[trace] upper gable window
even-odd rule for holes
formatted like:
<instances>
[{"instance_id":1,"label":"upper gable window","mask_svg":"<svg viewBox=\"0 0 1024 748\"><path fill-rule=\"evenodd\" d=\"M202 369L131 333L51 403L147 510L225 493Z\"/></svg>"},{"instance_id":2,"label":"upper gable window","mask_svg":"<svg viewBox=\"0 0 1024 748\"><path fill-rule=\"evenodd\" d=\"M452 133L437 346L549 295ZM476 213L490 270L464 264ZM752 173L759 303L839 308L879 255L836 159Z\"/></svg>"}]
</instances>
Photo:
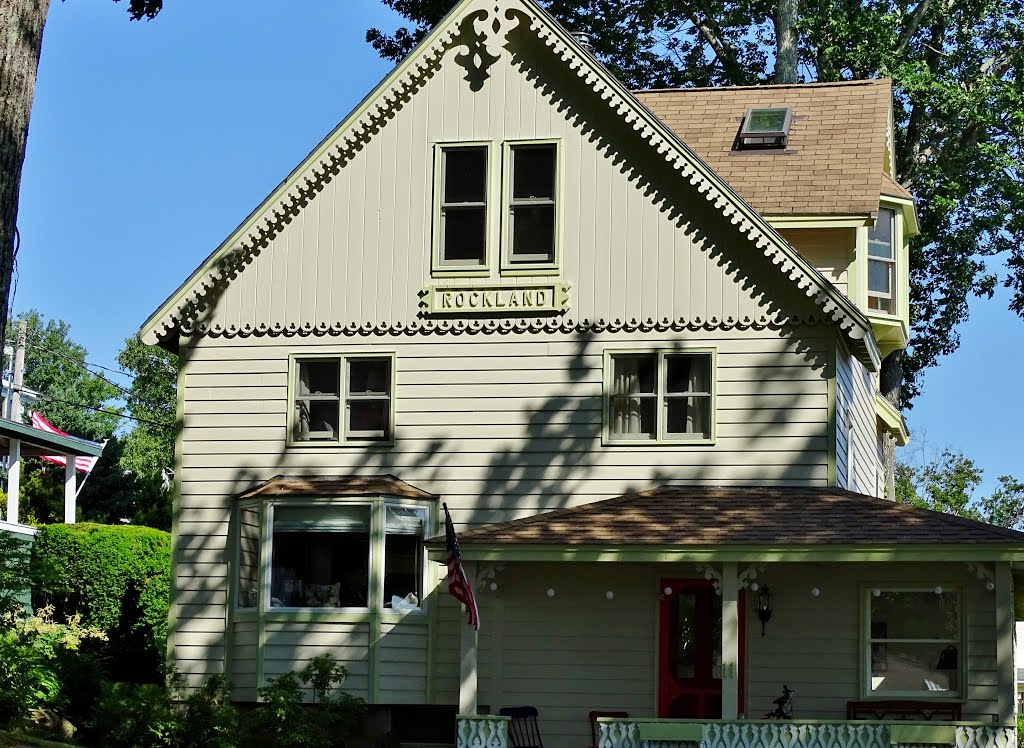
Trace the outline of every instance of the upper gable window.
<instances>
[{"instance_id":1,"label":"upper gable window","mask_svg":"<svg viewBox=\"0 0 1024 748\"><path fill-rule=\"evenodd\" d=\"M736 145L736 149L753 149L784 148L787 144L789 131L792 119L792 109L785 107L775 108L753 108L748 110L741 126Z\"/></svg>"},{"instance_id":2,"label":"upper gable window","mask_svg":"<svg viewBox=\"0 0 1024 748\"><path fill-rule=\"evenodd\" d=\"M609 353L608 360L607 433L609 442L629 442L646 441L677 442L710 441L713 437L714 398L712 388L713 356L711 352L655 352Z\"/></svg>"},{"instance_id":3,"label":"upper gable window","mask_svg":"<svg viewBox=\"0 0 1024 748\"><path fill-rule=\"evenodd\" d=\"M292 425L292 443L349 443L384 442L392 440L393 357L366 355L300 357L295 359L294 406Z\"/></svg>"},{"instance_id":4,"label":"upper gable window","mask_svg":"<svg viewBox=\"0 0 1024 748\"><path fill-rule=\"evenodd\" d=\"M514 144L509 146L508 163L508 239L507 264L512 267L527 265L551 265L555 263L556 237L557 150L554 143Z\"/></svg>"},{"instance_id":5,"label":"upper gable window","mask_svg":"<svg viewBox=\"0 0 1024 748\"><path fill-rule=\"evenodd\" d=\"M868 228L868 306L870 310L891 314L896 314L896 259L894 243L895 227L895 210L888 208L880 208L875 226Z\"/></svg>"},{"instance_id":6,"label":"upper gable window","mask_svg":"<svg viewBox=\"0 0 1024 748\"><path fill-rule=\"evenodd\" d=\"M488 151L487 146L446 146L441 149L440 170L439 265L445 268L479 268L487 265L487 233Z\"/></svg>"}]
</instances>

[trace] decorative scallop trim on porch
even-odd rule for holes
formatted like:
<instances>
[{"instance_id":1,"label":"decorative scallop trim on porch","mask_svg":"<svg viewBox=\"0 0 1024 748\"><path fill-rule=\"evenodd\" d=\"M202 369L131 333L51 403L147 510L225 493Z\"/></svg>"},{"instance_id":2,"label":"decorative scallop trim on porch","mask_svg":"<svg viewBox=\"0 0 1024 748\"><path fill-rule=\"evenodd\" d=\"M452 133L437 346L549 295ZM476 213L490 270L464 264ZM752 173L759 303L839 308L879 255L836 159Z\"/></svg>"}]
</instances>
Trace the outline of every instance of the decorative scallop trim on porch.
<instances>
[{"instance_id":1,"label":"decorative scallop trim on porch","mask_svg":"<svg viewBox=\"0 0 1024 748\"><path fill-rule=\"evenodd\" d=\"M830 321L815 315L801 318L774 319L766 317L737 319L730 317L720 319L716 317L687 319L605 320L541 318L496 319L416 320L408 323L396 322L302 323L282 323L250 325L227 325L184 322L181 327L183 334L225 338L261 336L277 337L405 335L456 334L556 333L611 332L666 332L762 329L777 330L789 325L831 325Z\"/></svg>"},{"instance_id":2,"label":"decorative scallop trim on porch","mask_svg":"<svg viewBox=\"0 0 1024 748\"><path fill-rule=\"evenodd\" d=\"M221 246L180 290L147 323L143 332L147 343L168 337L176 327L185 333L204 327L187 325L210 306L221 289L236 277L329 181L356 152L393 117L398 107L419 89L459 37L461 27L467 20L493 45L500 47L514 20L527 21L531 30L677 171L745 235L853 341L866 341L865 352L874 364L878 348L869 342L872 337L870 322L815 269L797 255L781 237L736 194L714 177L713 171L618 82L599 67L595 60L545 12L529 0L519 0L518 8L501 11L496 3L491 11L470 0L461 4L376 90L380 92L338 126L263 205ZM455 322L449 329L438 323L437 331L458 330L460 323L471 331L499 331L484 325ZM212 327L209 334L259 334L257 329ZM278 332L298 334L336 328L317 324L316 328L283 328ZM466 45L469 59L478 51L479 38Z\"/></svg>"}]
</instances>

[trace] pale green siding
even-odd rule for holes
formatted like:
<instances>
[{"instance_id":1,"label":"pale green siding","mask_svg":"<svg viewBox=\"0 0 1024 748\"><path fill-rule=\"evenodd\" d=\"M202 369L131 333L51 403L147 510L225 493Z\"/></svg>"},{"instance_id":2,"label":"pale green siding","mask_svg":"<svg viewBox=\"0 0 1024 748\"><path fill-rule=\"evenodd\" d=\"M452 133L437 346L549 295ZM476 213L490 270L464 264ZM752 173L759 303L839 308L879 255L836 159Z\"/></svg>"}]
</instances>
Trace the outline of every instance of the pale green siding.
<instances>
[{"instance_id":1,"label":"pale green siding","mask_svg":"<svg viewBox=\"0 0 1024 748\"><path fill-rule=\"evenodd\" d=\"M470 90L464 68L451 62L458 48L449 52L441 66L307 206L246 266L202 317L204 324L240 329L289 324L410 322L417 318L420 290L425 284L456 285L468 283L466 278L431 279L435 144L456 141L487 141L498 150L506 140L557 139L562 159L560 210L560 268L550 275L570 282L570 319L737 320L819 312L778 270L674 171L650 155L650 147L556 57L521 31L513 32L512 51L496 60L481 91ZM468 279L469 284L536 282L536 278L512 278L498 274L498 224L494 221L489 277ZM494 211L501 214L500 190L492 190ZM493 187L500 184L500 175L492 174Z\"/></svg>"},{"instance_id":2,"label":"pale green siding","mask_svg":"<svg viewBox=\"0 0 1024 748\"><path fill-rule=\"evenodd\" d=\"M884 489L879 478L882 470L877 421L874 409L875 395L877 388L875 376L840 346L837 356L836 414L837 418L836 445L838 485L853 491L869 495L879 495Z\"/></svg>"}]
</instances>

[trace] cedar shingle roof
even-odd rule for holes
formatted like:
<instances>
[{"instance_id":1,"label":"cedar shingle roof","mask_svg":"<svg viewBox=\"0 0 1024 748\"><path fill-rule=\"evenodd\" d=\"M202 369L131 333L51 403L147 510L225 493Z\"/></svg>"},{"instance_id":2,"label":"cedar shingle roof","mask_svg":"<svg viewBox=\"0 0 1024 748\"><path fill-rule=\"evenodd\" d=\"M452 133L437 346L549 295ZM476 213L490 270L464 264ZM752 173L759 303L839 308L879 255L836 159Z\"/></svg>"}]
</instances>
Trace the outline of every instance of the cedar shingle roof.
<instances>
[{"instance_id":1,"label":"cedar shingle roof","mask_svg":"<svg viewBox=\"0 0 1024 748\"><path fill-rule=\"evenodd\" d=\"M748 87L694 88L634 92L638 99L763 216L795 215L868 215L877 212L880 192L910 199L910 193L884 176L888 121L891 99L891 81L885 79L830 83ZM791 106L794 115L786 150L732 150L743 116L749 108Z\"/></svg>"},{"instance_id":2,"label":"cedar shingle roof","mask_svg":"<svg viewBox=\"0 0 1024 748\"><path fill-rule=\"evenodd\" d=\"M371 476L294 476L278 475L239 494L237 499L278 496L308 496L330 498L330 497L383 495L407 498L430 499L438 497L413 486L391 475Z\"/></svg>"},{"instance_id":3,"label":"cedar shingle roof","mask_svg":"<svg viewBox=\"0 0 1024 748\"><path fill-rule=\"evenodd\" d=\"M512 545L625 546L832 545L955 544L1024 544L1024 533L835 488L788 487L665 487L461 532L459 538L460 545Z\"/></svg>"}]
</instances>

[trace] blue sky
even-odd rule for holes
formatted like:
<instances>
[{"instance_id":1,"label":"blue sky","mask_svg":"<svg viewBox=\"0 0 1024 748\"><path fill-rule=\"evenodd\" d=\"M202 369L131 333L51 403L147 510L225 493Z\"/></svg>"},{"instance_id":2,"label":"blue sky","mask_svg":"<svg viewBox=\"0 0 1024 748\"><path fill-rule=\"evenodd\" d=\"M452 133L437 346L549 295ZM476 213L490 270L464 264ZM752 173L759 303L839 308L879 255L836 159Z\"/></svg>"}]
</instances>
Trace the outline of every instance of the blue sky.
<instances>
[{"instance_id":1,"label":"blue sky","mask_svg":"<svg viewBox=\"0 0 1024 748\"><path fill-rule=\"evenodd\" d=\"M154 22L129 22L124 4L104 0L53 2L47 23L23 180L19 226L22 240L15 309L37 308L46 318L61 318L72 324L72 337L89 349L91 362L111 367L124 340L390 69L363 40L367 27L393 28L399 21L377 0L308 0L296 3L266 0L168 0L164 11ZM959 351L926 375L925 392L907 416L917 444L961 449L985 468L988 486L1002 473L1024 476L1017 430L1024 417L1024 401L1015 388L1024 367L1024 322L1007 311L1005 295L994 302L976 302Z\"/></svg>"}]
</instances>

